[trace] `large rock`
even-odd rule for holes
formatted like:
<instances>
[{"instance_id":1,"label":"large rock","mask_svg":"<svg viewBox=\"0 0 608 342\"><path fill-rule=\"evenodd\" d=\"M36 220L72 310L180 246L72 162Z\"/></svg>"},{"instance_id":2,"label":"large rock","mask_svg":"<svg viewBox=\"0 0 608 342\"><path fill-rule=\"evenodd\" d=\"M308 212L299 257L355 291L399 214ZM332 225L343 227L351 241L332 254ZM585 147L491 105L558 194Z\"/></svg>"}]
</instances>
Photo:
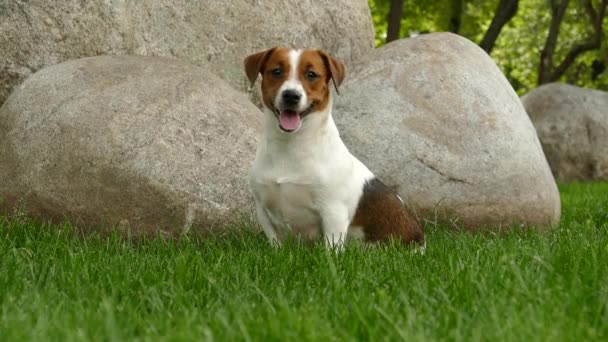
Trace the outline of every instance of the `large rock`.
<instances>
[{"instance_id":1,"label":"large rock","mask_svg":"<svg viewBox=\"0 0 608 342\"><path fill-rule=\"evenodd\" d=\"M434 221L451 221L469 229L494 229L512 224L542 227L559 221L560 215L560 199L558 191L533 126L516 94L498 68L483 50L464 38L449 33L438 33L394 42L374 51L356 64L351 70L336 102L335 117L345 142L352 152L405 198L408 203L421 216Z\"/></svg>"},{"instance_id":2,"label":"large rock","mask_svg":"<svg viewBox=\"0 0 608 342\"><path fill-rule=\"evenodd\" d=\"M134 233L163 231L173 233L188 229L192 224L199 229L206 230L226 224L240 221L252 212L246 176L251 166L261 125L262 113L242 94L237 92L215 75L201 68L167 58L114 56L85 58L46 68L34 74L16 90L0 109L0 198L4 209L24 209L31 213L54 219L66 217L72 222L88 228L110 229L116 227L129 227Z\"/></svg>"},{"instance_id":3,"label":"large rock","mask_svg":"<svg viewBox=\"0 0 608 342\"><path fill-rule=\"evenodd\" d=\"M539 87L521 98L522 102L534 125L554 175L560 181L608 180L608 92L580 88L572 85L554 83Z\"/></svg>"},{"instance_id":4,"label":"large rock","mask_svg":"<svg viewBox=\"0 0 608 342\"><path fill-rule=\"evenodd\" d=\"M254 0L204 1L59 1L34 0L30 1L0 1L0 106L13 88L29 75L43 67L86 56L123 54L174 56L197 65L204 65L234 86L242 90L248 86L242 68L242 61L246 55L276 45L291 45L326 49L348 63L373 49L374 37L370 11L367 0Z\"/></svg>"}]
</instances>

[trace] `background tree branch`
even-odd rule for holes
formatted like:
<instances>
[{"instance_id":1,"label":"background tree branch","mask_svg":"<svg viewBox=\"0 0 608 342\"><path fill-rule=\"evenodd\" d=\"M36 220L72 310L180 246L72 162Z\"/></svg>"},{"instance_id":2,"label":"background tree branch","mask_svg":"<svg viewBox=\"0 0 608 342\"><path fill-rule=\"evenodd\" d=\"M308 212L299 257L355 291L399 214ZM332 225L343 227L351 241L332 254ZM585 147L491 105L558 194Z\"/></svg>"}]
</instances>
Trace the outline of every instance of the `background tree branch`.
<instances>
[{"instance_id":1,"label":"background tree branch","mask_svg":"<svg viewBox=\"0 0 608 342\"><path fill-rule=\"evenodd\" d=\"M519 0L500 0L499 4L491 23L482 40L479 46L489 54L490 54L502 29L517 13L518 9Z\"/></svg>"},{"instance_id":2,"label":"background tree branch","mask_svg":"<svg viewBox=\"0 0 608 342\"><path fill-rule=\"evenodd\" d=\"M458 34L462 25L462 17L464 4L464 0L451 0L449 24L449 30L450 32Z\"/></svg>"},{"instance_id":3,"label":"background tree branch","mask_svg":"<svg viewBox=\"0 0 608 342\"><path fill-rule=\"evenodd\" d=\"M593 32L587 42L581 43L574 46L568 53L562 62L555 69L551 74L550 81L554 81L560 78L573 63L580 54L597 49L601 48L603 24L607 3L608 5L608 0L601 0L597 13L594 9L591 0L586 0L585 3L586 11L592 24Z\"/></svg>"},{"instance_id":4,"label":"background tree branch","mask_svg":"<svg viewBox=\"0 0 608 342\"><path fill-rule=\"evenodd\" d=\"M403 10L404 0L391 0L389 12L388 17L388 26L387 30L386 43L396 40L400 38L401 23L401 19L403 15Z\"/></svg>"},{"instance_id":5,"label":"background tree branch","mask_svg":"<svg viewBox=\"0 0 608 342\"><path fill-rule=\"evenodd\" d=\"M558 66L554 68L554 54L557 43L557 38L559 34L559 28L563 19L569 0L563 0L558 5L556 0L552 0L551 3L553 18L552 16L551 24L545 47L542 52L539 66L538 81L539 85L556 81L560 78L575 61L577 57L586 52L601 48L603 29L603 23L606 12L606 8L608 4L608 0L601 0L596 11L591 0L584 0L585 11L588 17L592 27L592 33L586 41L575 45L568 52L563 60Z\"/></svg>"},{"instance_id":6,"label":"background tree branch","mask_svg":"<svg viewBox=\"0 0 608 342\"><path fill-rule=\"evenodd\" d=\"M549 83L552 75L553 61L553 56L557 45L557 41L559 34L560 26L569 3L569 0L562 0L561 2L557 0L550 0L552 17L545 45L541 53L538 74L538 85Z\"/></svg>"}]
</instances>

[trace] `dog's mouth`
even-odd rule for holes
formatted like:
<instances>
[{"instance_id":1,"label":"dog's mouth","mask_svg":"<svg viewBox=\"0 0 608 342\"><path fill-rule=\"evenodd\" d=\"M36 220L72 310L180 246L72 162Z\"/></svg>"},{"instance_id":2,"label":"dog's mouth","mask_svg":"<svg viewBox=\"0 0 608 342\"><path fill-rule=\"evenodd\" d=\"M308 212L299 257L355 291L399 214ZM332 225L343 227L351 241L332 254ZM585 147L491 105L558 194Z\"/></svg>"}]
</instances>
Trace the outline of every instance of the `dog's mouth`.
<instances>
[{"instance_id":1,"label":"dog's mouth","mask_svg":"<svg viewBox=\"0 0 608 342\"><path fill-rule=\"evenodd\" d=\"M301 112L291 109L282 109L280 110L275 108L274 112L278 119L279 124L279 128L283 131L289 133L297 131L300 127L302 123L302 119L312 111L313 105L312 103L308 108Z\"/></svg>"}]
</instances>

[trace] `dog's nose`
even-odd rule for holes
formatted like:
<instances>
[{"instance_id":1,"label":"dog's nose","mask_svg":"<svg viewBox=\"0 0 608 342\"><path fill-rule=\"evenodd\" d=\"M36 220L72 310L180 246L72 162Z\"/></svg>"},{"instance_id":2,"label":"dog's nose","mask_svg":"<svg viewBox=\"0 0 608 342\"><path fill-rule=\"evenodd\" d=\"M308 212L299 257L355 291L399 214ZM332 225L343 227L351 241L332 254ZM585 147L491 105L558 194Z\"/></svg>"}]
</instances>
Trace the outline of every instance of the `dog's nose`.
<instances>
[{"instance_id":1,"label":"dog's nose","mask_svg":"<svg viewBox=\"0 0 608 342\"><path fill-rule=\"evenodd\" d=\"M284 90L282 94L282 102L286 105L297 105L299 102L302 96L300 93L294 90Z\"/></svg>"}]
</instances>

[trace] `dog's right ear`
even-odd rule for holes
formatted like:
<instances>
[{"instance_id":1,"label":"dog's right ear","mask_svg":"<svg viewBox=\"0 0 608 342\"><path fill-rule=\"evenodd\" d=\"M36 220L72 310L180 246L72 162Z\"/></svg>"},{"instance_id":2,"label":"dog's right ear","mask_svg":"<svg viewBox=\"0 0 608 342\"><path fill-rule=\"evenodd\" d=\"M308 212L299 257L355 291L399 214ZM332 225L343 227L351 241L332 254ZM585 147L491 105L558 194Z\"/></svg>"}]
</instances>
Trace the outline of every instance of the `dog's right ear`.
<instances>
[{"instance_id":1,"label":"dog's right ear","mask_svg":"<svg viewBox=\"0 0 608 342\"><path fill-rule=\"evenodd\" d=\"M276 48L272 48L265 51L259 52L249 56L245 58L244 63L245 70L248 78L250 82L250 87L254 87L253 86L258 76L258 74L263 72L263 67L266 61L270 56L275 49Z\"/></svg>"}]
</instances>

